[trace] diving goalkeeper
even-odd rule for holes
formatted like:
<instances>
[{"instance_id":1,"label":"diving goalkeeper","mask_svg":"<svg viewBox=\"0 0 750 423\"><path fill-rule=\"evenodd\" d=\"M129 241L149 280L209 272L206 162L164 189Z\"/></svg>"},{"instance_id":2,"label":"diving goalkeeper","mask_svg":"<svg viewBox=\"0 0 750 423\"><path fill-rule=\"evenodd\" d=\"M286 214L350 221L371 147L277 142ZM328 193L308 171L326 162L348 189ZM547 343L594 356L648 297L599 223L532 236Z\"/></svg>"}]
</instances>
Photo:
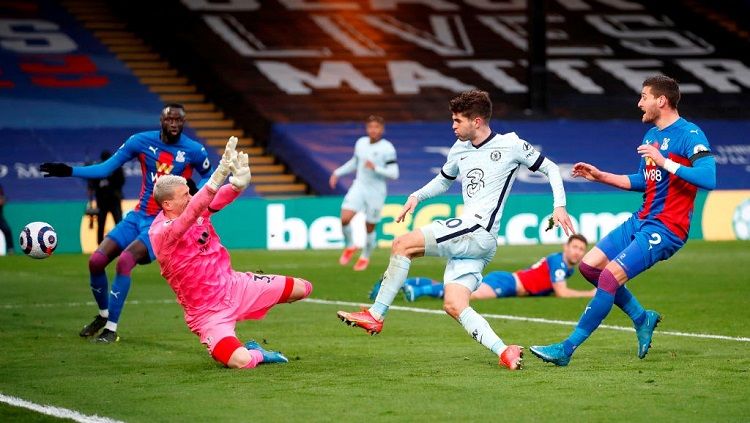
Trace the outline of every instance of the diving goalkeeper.
<instances>
[{"instance_id":1,"label":"diving goalkeeper","mask_svg":"<svg viewBox=\"0 0 750 423\"><path fill-rule=\"evenodd\" d=\"M221 243L211 223L211 216L236 199L249 184L251 177L247 154L235 152L237 139L233 136L228 142L221 161L207 183L192 198L184 177L165 175L158 179L154 188L154 198L162 209L149 230L149 236L163 276L173 289L183 309L187 325L197 335L215 360L230 368L253 368L260 363L281 363L289 361L281 353L265 350L256 342L250 341L243 345L237 338L235 332L236 323L243 320L261 320L275 304L295 301L308 297L313 287L307 280L285 276L258 274L234 271L231 267L229 253ZM231 171L230 184L221 186Z\"/></svg>"}]
</instances>

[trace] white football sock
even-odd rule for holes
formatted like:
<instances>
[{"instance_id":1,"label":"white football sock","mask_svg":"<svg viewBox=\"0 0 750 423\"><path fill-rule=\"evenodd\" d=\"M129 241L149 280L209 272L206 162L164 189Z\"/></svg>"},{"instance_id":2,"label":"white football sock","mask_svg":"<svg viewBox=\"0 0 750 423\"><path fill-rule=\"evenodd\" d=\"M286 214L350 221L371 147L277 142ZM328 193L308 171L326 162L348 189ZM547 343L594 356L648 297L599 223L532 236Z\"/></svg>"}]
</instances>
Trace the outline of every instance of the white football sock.
<instances>
[{"instance_id":1,"label":"white football sock","mask_svg":"<svg viewBox=\"0 0 750 423\"><path fill-rule=\"evenodd\" d=\"M99 313L99 315L104 318L108 318L109 314L108 309L101 310L100 308Z\"/></svg>"},{"instance_id":2,"label":"white football sock","mask_svg":"<svg viewBox=\"0 0 750 423\"><path fill-rule=\"evenodd\" d=\"M407 278L411 261L409 258L399 255L392 255L387 269L383 276L382 283L374 304L369 309L371 315L379 320L383 320L390 306Z\"/></svg>"},{"instance_id":3,"label":"white football sock","mask_svg":"<svg viewBox=\"0 0 750 423\"><path fill-rule=\"evenodd\" d=\"M351 247L353 245L352 240L351 226L349 224L345 225L342 225L342 231L344 239L344 247L347 248Z\"/></svg>"},{"instance_id":4,"label":"white football sock","mask_svg":"<svg viewBox=\"0 0 750 423\"><path fill-rule=\"evenodd\" d=\"M504 350L506 346L503 342L493 330L485 319L470 307L468 307L461 312L457 320L474 339L498 355Z\"/></svg>"},{"instance_id":5,"label":"white football sock","mask_svg":"<svg viewBox=\"0 0 750 423\"><path fill-rule=\"evenodd\" d=\"M372 252L376 245L376 232L374 231L367 234L366 242L362 252L360 256L362 258L369 258Z\"/></svg>"},{"instance_id":6,"label":"white football sock","mask_svg":"<svg viewBox=\"0 0 750 423\"><path fill-rule=\"evenodd\" d=\"M118 323L107 321L107 323L105 325L105 329L112 330L110 331L116 332L117 330Z\"/></svg>"}]
</instances>

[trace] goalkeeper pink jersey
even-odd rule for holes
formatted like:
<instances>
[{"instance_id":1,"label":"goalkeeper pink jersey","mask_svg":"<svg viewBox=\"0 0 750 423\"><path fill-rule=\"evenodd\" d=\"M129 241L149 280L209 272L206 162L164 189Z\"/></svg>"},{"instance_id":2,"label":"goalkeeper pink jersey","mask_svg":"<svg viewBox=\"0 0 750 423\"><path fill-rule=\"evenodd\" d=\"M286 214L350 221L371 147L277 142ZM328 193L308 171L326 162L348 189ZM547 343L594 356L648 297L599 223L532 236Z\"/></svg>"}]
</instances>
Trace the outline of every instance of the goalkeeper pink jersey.
<instances>
[{"instance_id":1,"label":"goalkeeper pink jersey","mask_svg":"<svg viewBox=\"0 0 750 423\"><path fill-rule=\"evenodd\" d=\"M221 209L240 195L227 184L214 193L206 185L192 198L184 212L175 220L168 220L163 212L159 213L152 224L149 233L154 252L160 265L162 275L171 286L184 310L186 320L188 324L205 312L216 310L218 305L229 303L233 284L239 274L232 269L229 253L221 243L210 221L211 214Z\"/></svg>"}]
</instances>

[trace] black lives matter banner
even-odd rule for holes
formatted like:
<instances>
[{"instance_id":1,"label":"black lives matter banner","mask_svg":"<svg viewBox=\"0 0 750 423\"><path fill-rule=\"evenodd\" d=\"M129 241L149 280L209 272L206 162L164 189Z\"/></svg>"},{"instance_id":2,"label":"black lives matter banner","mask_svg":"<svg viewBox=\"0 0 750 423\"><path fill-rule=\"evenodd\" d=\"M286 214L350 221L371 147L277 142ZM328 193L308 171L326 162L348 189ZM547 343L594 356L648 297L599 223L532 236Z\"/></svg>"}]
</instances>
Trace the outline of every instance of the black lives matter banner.
<instances>
[{"instance_id":1,"label":"black lives matter banner","mask_svg":"<svg viewBox=\"0 0 750 423\"><path fill-rule=\"evenodd\" d=\"M269 118L282 121L357 120L374 111L396 120L446 120L446 102L454 93L475 87L489 91L495 101L497 117L521 115L527 100L527 25L525 0L417 0L323 1L301 0L182 0L181 5L191 13L189 42L194 44L201 63L212 67L217 75ZM750 87L749 45L700 15L676 6L679 2L637 2L629 0L549 0L547 20L548 96L551 116L583 118L637 117L635 107L644 77L660 72L677 78L685 95L682 110L689 110L690 117L746 117Z\"/></svg>"}]
</instances>

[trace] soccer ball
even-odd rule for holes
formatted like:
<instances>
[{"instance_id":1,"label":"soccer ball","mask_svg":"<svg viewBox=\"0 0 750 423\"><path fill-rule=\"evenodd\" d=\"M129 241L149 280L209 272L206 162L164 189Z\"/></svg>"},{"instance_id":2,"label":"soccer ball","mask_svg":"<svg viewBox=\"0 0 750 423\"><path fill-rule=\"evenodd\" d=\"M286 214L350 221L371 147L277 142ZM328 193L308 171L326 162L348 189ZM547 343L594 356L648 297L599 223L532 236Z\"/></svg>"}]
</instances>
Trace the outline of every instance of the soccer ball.
<instances>
[{"instance_id":1,"label":"soccer ball","mask_svg":"<svg viewBox=\"0 0 750 423\"><path fill-rule=\"evenodd\" d=\"M736 207L733 217L733 226L736 237L740 240L750 240L750 199L747 199Z\"/></svg>"},{"instance_id":2,"label":"soccer ball","mask_svg":"<svg viewBox=\"0 0 750 423\"><path fill-rule=\"evenodd\" d=\"M45 222L31 222L25 226L20 234L19 244L23 252L30 257L37 259L41 259L49 257L56 249L58 240L56 232L52 226Z\"/></svg>"}]
</instances>

